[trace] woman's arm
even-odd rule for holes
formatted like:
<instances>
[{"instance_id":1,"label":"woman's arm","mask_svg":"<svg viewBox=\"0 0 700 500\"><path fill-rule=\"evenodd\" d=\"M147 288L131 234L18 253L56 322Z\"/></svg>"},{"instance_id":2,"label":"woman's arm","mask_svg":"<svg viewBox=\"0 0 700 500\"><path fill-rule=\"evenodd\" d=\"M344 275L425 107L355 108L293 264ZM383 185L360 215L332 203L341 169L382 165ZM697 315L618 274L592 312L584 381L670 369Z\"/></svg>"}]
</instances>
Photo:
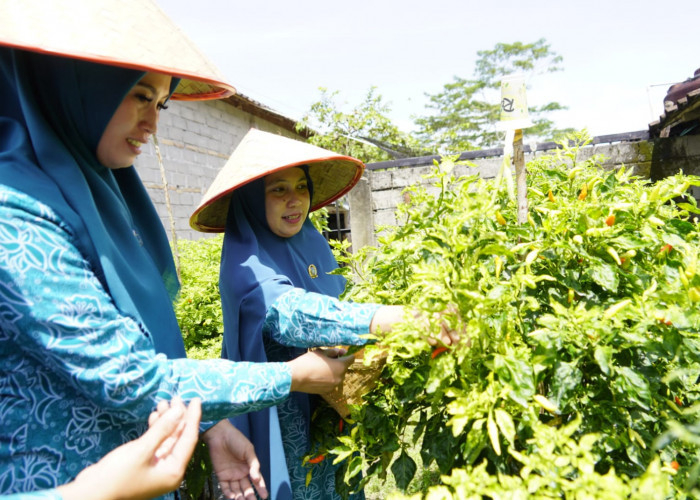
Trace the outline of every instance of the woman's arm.
<instances>
[{"instance_id":1,"label":"woman's arm","mask_svg":"<svg viewBox=\"0 0 700 500\"><path fill-rule=\"evenodd\" d=\"M155 353L152 340L137 319L121 314L74 243L71 232L48 207L31 197L5 188L0 213L0 329L3 334L3 350L7 355L5 363L10 359L30 359L51 372L52 382L70 386L97 407L109 410L115 418L125 421L144 422L158 401L178 395L187 400L199 397L203 402L203 412L205 420L216 420L279 403L288 396L293 381L291 368L283 363L234 363L224 360L197 361L184 359L172 360Z\"/></svg>"},{"instance_id":2,"label":"woman's arm","mask_svg":"<svg viewBox=\"0 0 700 500\"><path fill-rule=\"evenodd\" d=\"M395 324L405 321L409 321L430 331L429 320L422 311L412 310L403 306L398 306L382 305L376 312L372 320L370 327L370 331L374 334L380 335L391 332ZM433 345L437 344L438 340L444 344L451 345L459 341L460 337L459 333L451 329L444 317L447 311L434 313L434 319L439 322L440 330L437 339L432 337L428 337L428 342Z\"/></svg>"},{"instance_id":3,"label":"woman's arm","mask_svg":"<svg viewBox=\"0 0 700 500\"><path fill-rule=\"evenodd\" d=\"M294 288L278 297L269 309L264 322L263 331L278 343L289 346L302 347L345 345L363 345L368 342L367 333L377 336L390 332L395 324L405 321L412 321L428 330L428 319L421 313L402 306L344 302L335 298L297 288ZM440 342L449 345L459 340L459 335L448 327L441 314L437 314L441 329L438 338ZM428 341L434 344L438 341L430 337Z\"/></svg>"},{"instance_id":4,"label":"woman's arm","mask_svg":"<svg viewBox=\"0 0 700 500\"><path fill-rule=\"evenodd\" d=\"M293 288L278 297L268 309L263 328L264 333L280 344L297 347L335 346L342 345L364 345L369 340L365 337L370 333L370 324L375 313L381 306L374 304L361 304L341 301L336 298L298 288Z\"/></svg>"}]
</instances>

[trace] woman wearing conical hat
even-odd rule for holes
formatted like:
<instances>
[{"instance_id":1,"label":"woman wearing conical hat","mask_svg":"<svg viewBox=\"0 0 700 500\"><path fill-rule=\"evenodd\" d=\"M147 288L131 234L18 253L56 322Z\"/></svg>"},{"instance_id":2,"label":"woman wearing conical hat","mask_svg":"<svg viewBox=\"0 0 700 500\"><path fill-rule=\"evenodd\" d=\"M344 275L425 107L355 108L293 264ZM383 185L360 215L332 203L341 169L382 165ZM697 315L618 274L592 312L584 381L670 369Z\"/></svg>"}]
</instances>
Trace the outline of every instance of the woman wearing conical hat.
<instances>
[{"instance_id":1,"label":"woman wearing conical hat","mask_svg":"<svg viewBox=\"0 0 700 500\"><path fill-rule=\"evenodd\" d=\"M337 299L344 289L345 281L341 275L330 274L338 265L327 242L308 219L309 212L322 207L348 192L360 178L365 166L358 160L298 141L253 129L248 132L218 175L190 219L191 226L202 232L225 232L219 281L224 321L223 356L235 361L287 361L303 354L311 347L341 345L365 345L366 334L390 331L395 322L404 321L404 307L342 302ZM277 406L231 419L253 442L273 499L340 499L335 489L335 466L327 459L316 465L307 485L308 468L303 467L303 457L310 452L310 419L316 402L306 395L295 393ZM445 329L442 341L451 344L457 337Z\"/></svg>"},{"instance_id":2,"label":"woman wearing conical hat","mask_svg":"<svg viewBox=\"0 0 700 500\"><path fill-rule=\"evenodd\" d=\"M234 90L155 5L147 0L70 0L59 2L0 2L0 201L0 487L0 494L50 489L73 479L80 471L120 445L139 436L146 428L149 415L160 401L178 396L186 401L202 399L202 426L222 488L228 496L243 492L254 499L253 484L263 497L267 494L250 444L226 418L279 403L293 391L324 392L340 382L349 361L312 353L300 362L258 364L187 360L172 304L178 285L169 244L154 208L132 164L151 135L156 132L158 117L170 99L203 99L223 97Z\"/></svg>"}]
</instances>

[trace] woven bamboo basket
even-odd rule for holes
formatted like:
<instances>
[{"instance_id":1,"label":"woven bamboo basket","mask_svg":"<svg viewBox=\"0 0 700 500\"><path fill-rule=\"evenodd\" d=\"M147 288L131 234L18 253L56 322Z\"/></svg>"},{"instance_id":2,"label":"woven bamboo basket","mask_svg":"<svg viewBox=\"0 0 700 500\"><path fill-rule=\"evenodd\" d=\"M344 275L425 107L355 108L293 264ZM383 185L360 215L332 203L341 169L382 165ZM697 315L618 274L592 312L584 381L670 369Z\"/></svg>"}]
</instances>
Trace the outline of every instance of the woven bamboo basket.
<instances>
[{"instance_id":1,"label":"woven bamboo basket","mask_svg":"<svg viewBox=\"0 0 700 500\"><path fill-rule=\"evenodd\" d=\"M375 387L376 385L386 360L386 353L372 363L367 365L362 358L362 351L356 353L355 362L347 369L343 384L337 387L334 391L322 395L325 401L338 412L341 417L347 417L350 413L348 405L362 403L362 397Z\"/></svg>"}]
</instances>

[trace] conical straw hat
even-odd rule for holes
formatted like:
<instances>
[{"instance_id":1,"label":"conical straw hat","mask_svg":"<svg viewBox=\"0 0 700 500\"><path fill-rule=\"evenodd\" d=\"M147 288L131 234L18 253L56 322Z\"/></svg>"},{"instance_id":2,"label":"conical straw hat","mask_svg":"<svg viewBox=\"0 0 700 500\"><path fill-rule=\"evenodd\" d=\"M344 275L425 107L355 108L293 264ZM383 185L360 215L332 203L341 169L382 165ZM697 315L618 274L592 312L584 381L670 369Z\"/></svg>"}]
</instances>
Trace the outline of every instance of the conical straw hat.
<instances>
[{"instance_id":1,"label":"conical straw hat","mask_svg":"<svg viewBox=\"0 0 700 500\"><path fill-rule=\"evenodd\" d=\"M313 188L313 196L310 207L310 211L318 209L337 199L350 190L359 180L364 170L364 165L361 161L351 157L343 156L310 144L274 134L251 129L234 151L209 188L198 207L190 218L190 224L193 229L204 232L224 232L231 195L234 190L252 181L277 171L296 166L308 165Z\"/></svg>"},{"instance_id":2,"label":"conical straw hat","mask_svg":"<svg viewBox=\"0 0 700 500\"><path fill-rule=\"evenodd\" d=\"M216 68L195 46L189 38L178 28L152 0L0 0L0 45L134 69L162 73L182 79L171 98L185 100L197 100L223 98L236 92L226 81Z\"/></svg>"}]
</instances>

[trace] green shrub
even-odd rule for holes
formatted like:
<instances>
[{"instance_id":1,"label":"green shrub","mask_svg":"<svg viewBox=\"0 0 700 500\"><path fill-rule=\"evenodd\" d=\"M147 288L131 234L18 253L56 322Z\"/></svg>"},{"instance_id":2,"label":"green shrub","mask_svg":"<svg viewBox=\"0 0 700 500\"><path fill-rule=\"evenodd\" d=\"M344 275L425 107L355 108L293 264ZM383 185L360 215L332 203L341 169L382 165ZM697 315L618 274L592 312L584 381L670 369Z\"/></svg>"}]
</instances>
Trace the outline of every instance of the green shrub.
<instances>
[{"instance_id":1,"label":"green shrub","mask_svg":"<svg viewBox=\"0 0 700 500\"><path fill-rule=\"evenodd\" d=\"M188 357L198 359L208 359L220 357L223 328L223 321L218 283L221 249L224 235L218 235L212 238L205 238L197 240L181 240L177 243L180 262L181 290L175 306L176 316L182 332Z\"/></svg>"},{"instance_id":2,"label":"green shrub","mask_svg":"<svg viewBox=\"0 0 700 500\"><path fill-rule=\"evenodd\" d=\"M443 484L429 488L425 498L642 498L683 497L689 470L696 460L696 442L668 439L660 449L653 445L671 419L680 427L695 424L695 412L686 409L697 400L700 363L700 268L700 228L690 215L698 213L694 200L678 198L700 180L678 174L653 185L624 169L605 171L596 157L577 164L576 151L586 140L577 136L578 144L528 163L529 221L517 223L517 207L504 188L474 176L454 179L448 160L432 173L434 196L421 187L409 188L410 203L398 208L399 227L389 229L378 245L346 256L344 271L353 282L345 296L351 300L411 305L431 314L453 304L457 311L446 316L453 328L464 331L464 341L448 349L431 347L413 321L398 328L382 341L389 354L378 386L365 397L365 404L352 407L353 432L321 444L344 463L342 479L355 487L391 473L400 489L407 490L418 469L409 451L418 446L425 467L438 466ZM380 347L365 349L369 361ZM431 321L432 332L440 327Z\"/></svg>"}]
</instances>

